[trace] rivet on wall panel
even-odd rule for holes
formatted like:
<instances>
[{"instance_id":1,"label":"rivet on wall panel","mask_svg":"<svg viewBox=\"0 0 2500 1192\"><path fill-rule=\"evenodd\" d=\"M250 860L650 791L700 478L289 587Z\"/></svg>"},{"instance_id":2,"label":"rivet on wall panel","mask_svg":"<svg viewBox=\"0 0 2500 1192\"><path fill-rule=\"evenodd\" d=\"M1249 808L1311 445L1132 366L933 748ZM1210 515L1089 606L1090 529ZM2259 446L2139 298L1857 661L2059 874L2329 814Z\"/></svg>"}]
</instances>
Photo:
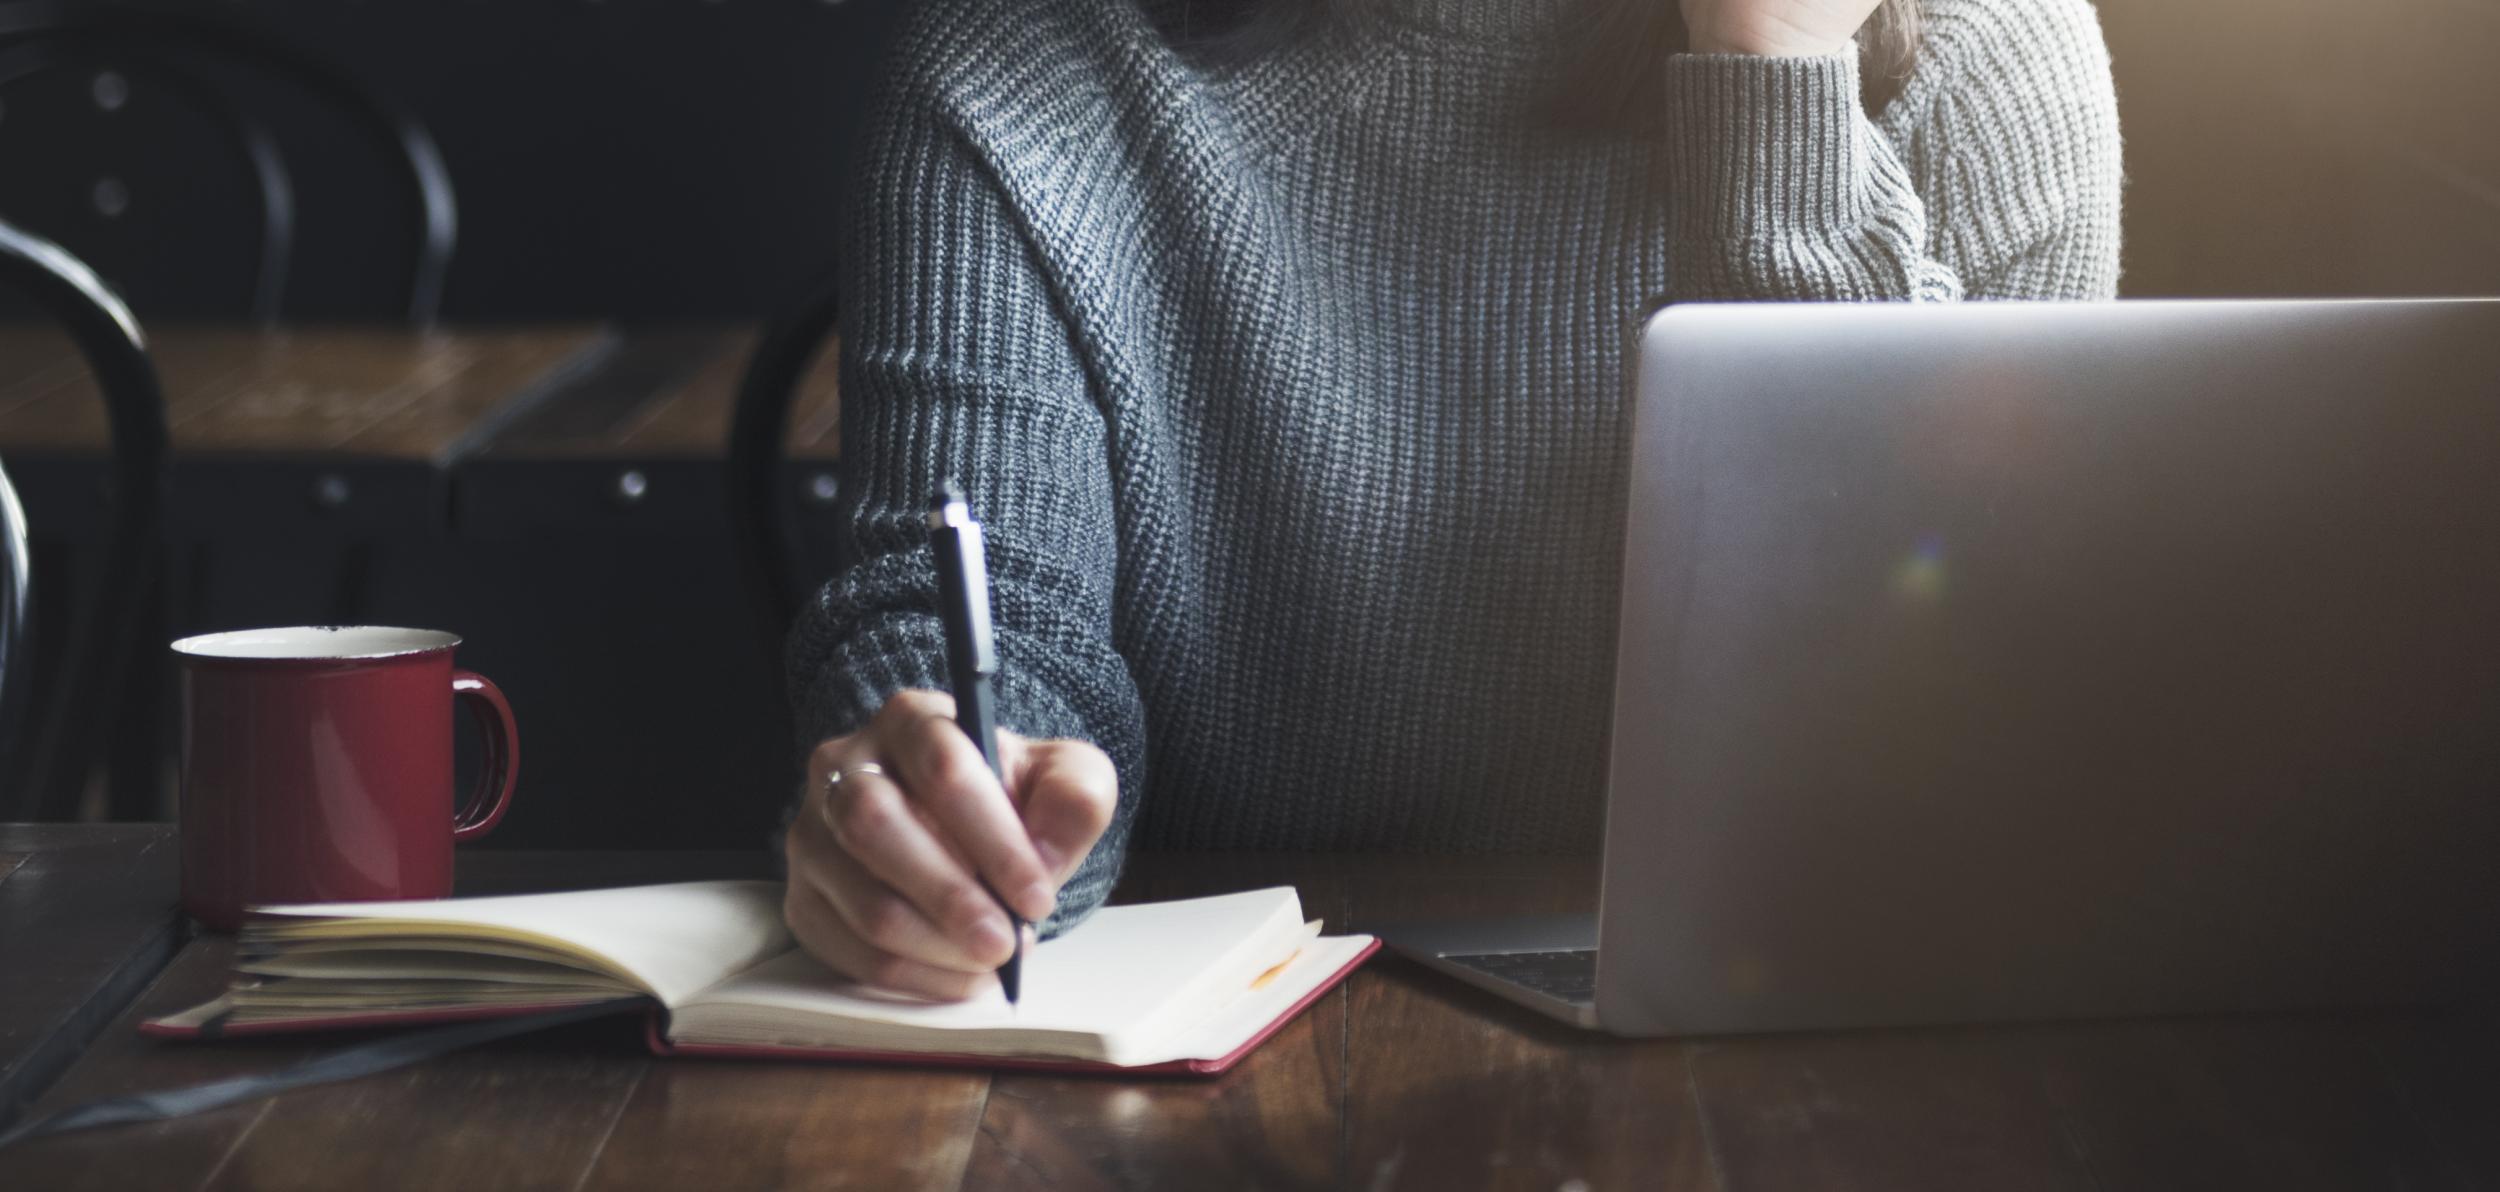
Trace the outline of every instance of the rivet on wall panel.
<instances>
[{"instance_id":1,"label":"rivet on wall panel","mask_svg":"<svg viewBox=\"0 0 2500 1192\"><path fill-rule=\"evenodd\" d=\"M128 210L131 197L127 185L116 177L107 176L97 179L91 190L91 200L97 212L107 218L118 218Z\"/></svg>"},{"instance_id":2,"label":"rivet on wall panel","mask_svg":"<svg viewBox=\"0 0 2500 1192\"><path fill-rule=\"evenodd\" d=\"M311 496L314 507L320 509L336 509L342 507L350 500L352 492L349 482L344 476L333 473L324 473L315 480Z\"/></svg>"},{"instance_id":3,"label":"rivet on wall panel","mask_svg":"<svg viewBox=\"0 0 2500 1192\"><path fill-rule=\"evenodd\" d=\"M94 102L99 109L106 112L118 112L127 104L131 91L126 77L118 71L107 70L98 72L92 80L90 90Z\"/></svg>"}]
</instances>

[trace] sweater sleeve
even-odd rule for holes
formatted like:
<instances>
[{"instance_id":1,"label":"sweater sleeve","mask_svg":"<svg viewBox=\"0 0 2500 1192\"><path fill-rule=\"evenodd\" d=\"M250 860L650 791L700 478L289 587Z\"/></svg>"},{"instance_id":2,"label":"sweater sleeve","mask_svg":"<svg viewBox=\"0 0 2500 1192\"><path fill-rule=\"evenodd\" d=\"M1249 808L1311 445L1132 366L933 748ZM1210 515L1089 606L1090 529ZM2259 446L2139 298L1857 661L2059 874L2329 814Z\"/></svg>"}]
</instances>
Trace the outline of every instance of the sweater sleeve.
<instances>
[{"instance_id":1,"label":"sweater sleeve","mask_svg":"<svg viewBox=\"0 0 2500 1192\"><path fill-rule=\"evenodd\" d=\"M1117 558L1107 424L1044 274L992 176L923 85L893 87L870 121L841 266L842 568L803 611L788 644L788 676L796 722L804 746L858 729L899 689L948 687L935 577L924 522L928 495L941 478L960 481L984 527L1000 668L997 690L1003 727L1033 738L1081 738L1105 750L1118 768L1121 798L1110 827L1066 887L1045 935L1070 927L1102 903L1116 878L1144 777L1143 718L1138 692L1112 641L1112 604Z\"/></svg>"},{"instance_id":2,"label":"sweater sleeve","mask_svg":"<svg viewBox=\"0 0 2500 1192\"><path fill-rule=\"evenodd\" d=\"M2107 299L2117 293L2121 168L2115 93L2096 16L2084 0L1964 0L1938 7L1917 72L1881 127L1862 108L1858 55L1780 59L1680 54L1668 66L1670 141L1680 217L1672 253L1678 300L1814 300Z\"/></svg>"}]
</instances>

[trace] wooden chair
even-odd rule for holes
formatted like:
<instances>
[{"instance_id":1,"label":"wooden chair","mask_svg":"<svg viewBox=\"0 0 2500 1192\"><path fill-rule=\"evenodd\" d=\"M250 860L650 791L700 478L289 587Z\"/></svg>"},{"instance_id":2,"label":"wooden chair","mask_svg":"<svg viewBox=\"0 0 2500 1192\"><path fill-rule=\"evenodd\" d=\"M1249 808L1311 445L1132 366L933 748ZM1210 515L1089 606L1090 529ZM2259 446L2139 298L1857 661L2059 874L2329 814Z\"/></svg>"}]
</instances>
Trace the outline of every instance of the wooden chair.
<instances>
[{"instance_id":1,"label":"wooden chair","mask_svg":"<svg viewBox=\"0 0 2500 1192\"><path fill-rule=\"evenodd\" d=\"M21 295L69 334L95 378L107 405L112 447L109 483L110 514L102 559L66 633L68 645L58 683L32 704L37 722L0 763L0 820L59 818L70 812L139 643L135 627L157 623L142 614L162 566L168 438L161 388L140 329L127 308L85 265L57 246L0 220L0 288ZM11 681L22 677L21 650L11 647L0 663ZM22 599L26 579L21 555L14 582Z\"/></svg>"}]
</instances>

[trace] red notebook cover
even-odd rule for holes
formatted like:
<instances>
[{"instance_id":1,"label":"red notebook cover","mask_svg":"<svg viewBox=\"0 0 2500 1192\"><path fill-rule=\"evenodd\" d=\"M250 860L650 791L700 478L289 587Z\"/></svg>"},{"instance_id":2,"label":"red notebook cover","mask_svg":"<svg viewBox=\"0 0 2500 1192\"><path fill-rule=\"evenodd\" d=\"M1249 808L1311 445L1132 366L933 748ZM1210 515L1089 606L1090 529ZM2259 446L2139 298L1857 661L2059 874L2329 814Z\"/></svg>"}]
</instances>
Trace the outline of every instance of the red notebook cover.
<instances>
[{"instance_id":1,"label":"red notebook cover","mask_svg":"<svg viewBox=\"0 0 2500 1192\"><path fill-rule=\"evenodd\" d=\"M805 1060L929 1067L946 1067L1074 1073L1133 1074L1175 1074L1211 1077L1225 1072L1341 982L1379 950L1380 942L1375 938L1336 971L1227 1055L1211 1060L1179 1060L1153 1065L1127 1067L1088 1061L907 1052L681 1044L669 1043L662 1033L658 1014L653 1016L647 1037L655 1054L725 1058Z\"/></svg>"},{"instance_id":2,"label":"red notebook cover","mask_svg":"<svg viewBox=\"0 0 2500 1192\"><path fill-rule=\"evenodd\" d=\"M1376 938L1319 984L1227 1055L1211 1060L1180 1060L1133 1068L1088 1061L930 1053L669 1043L664 1034L665 1011L653 1005L647 1019L646 1039L654 1055L777 1060L1100 1074L1217 1076L1228 1070L1355 971L1380 949ZM432 1025L534 1014L597 1003L601 998L572 1003L367 1014L219 1027L181 1026L158 1020L142 1021L137 1029L145 1036L173 1039L256 1037L351 1029Z\"/></svg>"},{"instance_id":3,"label":"red notebook cover","mask_svg":"<svg viewBox=\"0 0 2500 1192\"><path fill-rule=\"evenodd\" d=\"M160 1039L203 1040L234 1037L249 1038L347 1030L425 1026L516 1017L592 1005L607 999L593 998L580 1001L514 1006L490 1006L407 1012L385 1012L230 1025L188 1026L157 1020L144 1020L136 1026L139 1034Z\"/></svg>"}]
</instances>

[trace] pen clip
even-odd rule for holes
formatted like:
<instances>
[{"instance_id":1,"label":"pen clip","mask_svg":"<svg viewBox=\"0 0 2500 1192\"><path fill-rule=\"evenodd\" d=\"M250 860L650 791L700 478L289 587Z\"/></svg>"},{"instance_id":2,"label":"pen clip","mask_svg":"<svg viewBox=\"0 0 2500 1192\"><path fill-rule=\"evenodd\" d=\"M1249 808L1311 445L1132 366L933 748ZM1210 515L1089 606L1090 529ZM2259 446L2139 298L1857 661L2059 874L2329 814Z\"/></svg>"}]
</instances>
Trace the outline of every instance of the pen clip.
<instances>
[{"instance_id":1,"label":"pen clip","mask_svg":"<svg viewBox=\"0 0 2500 1192\"><path fill-rule=\"evenodd\" d=\"M963 568L966 623L965 630L969 636L974 670L985 676L994 675L998 670L989 602L989 590L982 531L978 523L967 520L963 525L954 528Z\"/></svg>"},{"instance_id":2,"label":"pen clip","mask_svg":"<svg viewBox=\"0 0 2500 1192\"><path fill-rule=\"evenodd\" d=\"M949 625L949 634L962 633L972 671L986 677L998 671L990 609L989 590L982 526L971 516L963 490L950 483L940 487L927 519L939 556L942 599L961 614L961 625Z\"/></svg>"}]
</instances>

